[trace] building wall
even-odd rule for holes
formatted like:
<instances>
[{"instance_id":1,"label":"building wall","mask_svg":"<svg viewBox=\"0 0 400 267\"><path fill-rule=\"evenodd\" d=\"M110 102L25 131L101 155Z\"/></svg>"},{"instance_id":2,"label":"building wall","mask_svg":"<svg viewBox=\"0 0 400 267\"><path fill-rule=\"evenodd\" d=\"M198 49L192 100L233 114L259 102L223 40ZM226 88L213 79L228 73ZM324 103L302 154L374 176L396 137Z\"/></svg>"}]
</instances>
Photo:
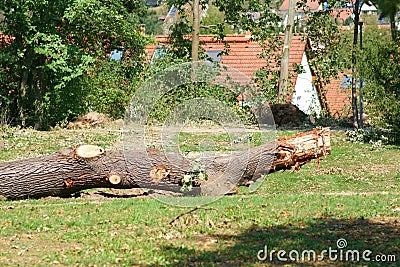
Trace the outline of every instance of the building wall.
<instances>
[{"instance_id":1,"label":"building wall","mask_svg":"<svg viewBox=\"0 0 400 267\"><path fill-rule=\"evenodd\" d=\"M304 73L299 74L296 83L294 92L292 97L291 104L295 105L307 115L314 115L320 116L322 108L318 97L318 93L312 81L312 75L310 67L305 53L303 53L302 60L301 64L304 70Z\"/></svg>"}]
</instances>

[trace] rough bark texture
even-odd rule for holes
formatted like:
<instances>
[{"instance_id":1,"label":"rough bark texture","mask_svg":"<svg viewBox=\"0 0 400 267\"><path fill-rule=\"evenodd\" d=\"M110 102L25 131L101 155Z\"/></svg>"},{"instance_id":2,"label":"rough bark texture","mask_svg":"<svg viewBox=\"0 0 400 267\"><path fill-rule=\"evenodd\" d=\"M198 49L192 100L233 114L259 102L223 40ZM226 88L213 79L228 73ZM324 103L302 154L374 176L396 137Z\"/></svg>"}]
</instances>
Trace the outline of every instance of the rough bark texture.
<instances>
[{"instance_id":1,"label":"rough bark texture","mask_svg":"<svg viewBox=\"0 0 400 267\"><path fill-rule=\"evenodd\" d=\"M236 152L229 156L224 156L202 160L201 165L205 174L208 178L207 183L198 179L198 171L193 166L192 162L178 155L155 150L141 151L105 151L100 148L99 152L93 152L93 146L89 146L93 156L82 157L82 146L75 149L63 149L51 155L0 164L0 196L10 199L35 198L49 196L58 196L65 197L82 190L92 188L116 188L120 189L137 188L151 188L179 192L183 184L182 179L185 175L193 175L192 183L193 189L190 194L214 195L227 192L233 186L251 181L271 172L294 167L298 169L304 164L316 158L330 154L330 144L329 129L318 129L286 138L281 138L276 141L246 151Z\"/></svg>"},{"instance_id":2,"label":"rough bark texture","mask_svg":"<svg viewBox=\"0 0 400 267\"><path fill-rule=\"evenodd\" d=\"M355 0L354 7L353 6L354 22L353 40L352 59L352 82L351 86L352 96L352 102L353 122L353 126L356 131L359 127L358 122L358 118L357 97L357 59L356 48L358 44L358 35L359 31L358 30L360 14L360 0Z\"/></svg>"},{"instance_id":3,"label":"rough bark texture","mask_svg":"<svg viewBox=\"0 0 400 267\"><path fill-rule=\"evenodd\" d=\"M285 33L284 46L282 55L280 71L280 75L278 93L278 100L280 104L287 103L288 91L287 86L288 88L289 70L289 58L291 41L295 17L296 9L296 4L295 0L289 0L288 14L288 18Z\"/></svg>"}]
</instances>

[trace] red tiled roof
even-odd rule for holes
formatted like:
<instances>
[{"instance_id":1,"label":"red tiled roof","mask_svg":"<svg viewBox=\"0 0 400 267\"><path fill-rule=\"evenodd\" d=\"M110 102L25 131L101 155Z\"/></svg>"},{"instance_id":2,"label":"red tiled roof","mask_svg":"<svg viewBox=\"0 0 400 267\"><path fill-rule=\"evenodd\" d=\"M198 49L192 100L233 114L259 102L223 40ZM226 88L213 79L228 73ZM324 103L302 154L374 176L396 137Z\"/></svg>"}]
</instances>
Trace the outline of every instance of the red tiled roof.
<instances>
[{"instance_id":1,"label":"red tiled roof","mask_svg":"<svg viewBox=\"0 0 400 267\"><path fill-rule=\"evenodd\" d=\"M150 61L151 58L154 53L155 49L156 49L157 45L148 45L146 46L147 56L148 60Z\"/></svg>"},{"instance_id":2,"label":"red tiled roof","mask_svg":"<svg viewBox=\"0 0 400 267\"><path fill-rule=\"evenodd\" d=\"M0 34L0 47L6 46L11 44L14 41L15 37L7 35L5 35L1 33Z\"/></svg>"},{"instance_id":3,"label":"red tiled roof","mask_svg":"<svg viewBox=\"0 0 400 267\"><path fill-rule=\"evenodd\" d=\"M378 24L377 27L378 25L378 29L390 29L390 24Z\"/></svg>"},{"instance_id":4,"label":"red tiled roof","mask_svg":"<svg viewBox=\"0 0 400 267\"><path fill-rule=\"evenodd\" d=\"M317 0L307 0L306 6L311 10L318 10L320 4L319 4ZM280 11L287 11L289 8L289 0L284 0L280 8ZM298 12L304 12L304 10L299 8L297 11ZM299 3L299 0L296 0L296 5L298 1Z\"/></svg>"},{"instance_id":5,"label":"red tiled roof","mask_svg":"<svg viewBox=\"0 0 400 267\"><path fill-rule=\"evenodd\" d=\"M266 66L266 59L259 56L262 52L262 48L259 43L252 41L250 37L245 35L227 35L224 40L230 44L229 54L221 56L221 63L233 68L246 75L249 79L253 78L255 72L261 68ZM306 42L302 36L293 36L290 48L289 63L293 74L294 64L300 65L306 46ZM204 35L199 38L204 43L202 46L206 51L211 50L224 50L224 45L222 41L217 41L215 36L208 35ZM168 36L159 36L155 38L159 45L166 45L169 41ZM156 47L155 45L150 45L146 47L149 57L152 56ZM292 92L294 88L297 76L293 75L290 80L292 84ZM276 53L281 53L281 49ZM272 62L273 66L276 63Z\"/></svg>"},{"instance_id":6,"label":"red tiled roof","mask_svg":"<svg viewBox=\"0 0 400 267\"><path fill-rule=\"evenodd\" d=\"M331 15L333 17L339 22L337 23L343 24L346 20L348 18L352 15L353 11L351 8L339 8L337 9L333 9Z\"/></svg>"},{"instance_id":7,"label":"red tiled roof","mask_svg":"<svg viewBox=\"0 0 400 267\"><path fill-rule=\"evenodd\" d=\"M332 78L329 84L326 85L323 91L325 92L325 98L328 110L331 115L335 117L345 117L349 115L351 110L351 88L341 88L342 81L346 74L342 73L339 73L338 78Z\"/></svg>"}]
</instances>

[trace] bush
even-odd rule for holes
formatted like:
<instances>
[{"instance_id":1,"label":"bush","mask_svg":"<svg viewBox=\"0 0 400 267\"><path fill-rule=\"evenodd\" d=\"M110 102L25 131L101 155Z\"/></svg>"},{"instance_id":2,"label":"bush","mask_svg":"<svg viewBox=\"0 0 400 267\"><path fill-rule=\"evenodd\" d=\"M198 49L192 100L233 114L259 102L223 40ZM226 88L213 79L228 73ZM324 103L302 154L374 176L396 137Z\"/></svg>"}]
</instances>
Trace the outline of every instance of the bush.
<instances>
[{"instance_id":1,"label":"bush","mask_svg":"<svg viewBox=\"0 0 400 267\"><path fill-rule=\"evenodd\" d=\"M388 144L389 142L388 133L378 129L370 129L368 130L360 129L356 131L354 130L349 130L345 132L348 141L356 143L369 143L373 145L374 146L381 146L384 144Z\"/></svg>"},{"instance_id":2,"label":"bush","mask_svg":"<svg viewBox=\"0 0 400 267\"><path fill-rule=\"evenodd\" d=\"M133 95L138 74L141 68L133 59L128 59L124 61L106 60L99 65L92 74L87 77L85 83L87 92L86 101L86 111L95 111L107 114L110 118L117 119L123 117Z\"/></svg>"},{"instance_id":3,"label":"bush","mask_svg":"<svg viewBox=\"0 0 400 267\"><path fill-rule=\"evenodd\" d=\"M363 79L365 81L364 96L367 103L366 109L370 116L372 122L374 126L389 130L389 142L400 143L400 80L400 43L386 40L381 36L376 36L373 38L368 38L363 53L363 59L360 68Z\"/></svg>"}]
</instances>

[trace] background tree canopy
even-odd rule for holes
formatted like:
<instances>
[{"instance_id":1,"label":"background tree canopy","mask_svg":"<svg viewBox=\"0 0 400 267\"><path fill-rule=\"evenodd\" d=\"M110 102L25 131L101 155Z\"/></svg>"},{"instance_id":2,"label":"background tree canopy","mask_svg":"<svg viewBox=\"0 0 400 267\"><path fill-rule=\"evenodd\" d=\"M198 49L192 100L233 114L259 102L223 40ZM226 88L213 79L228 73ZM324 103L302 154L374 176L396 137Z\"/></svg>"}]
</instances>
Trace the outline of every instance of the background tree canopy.
<instances>
[{"instance_id":1,"label":"background tree canopy","mask_svg":"<svg viewBox=\"0 0 400 267\"><path fill-rule=\"evenodd\" d=\"M375 126L390 130L389 135L391 142L400 143L400 79L399 75L400 71L400 43L389 39L387 33L371 29L366 32L364 43L364 49L361 54L361 59L359 68L361 76L365 86L364 91L364 96L367 102L367 112L370 116L370 120Z\"/></svg>"},{"instance_id":2,"label":"background tree canopy","mask_svg":"<svg viewBox=\"0 0 400 267\"><path fill-rule=\"evenodd\" d=\"M13 41L0 44L0 124L11 124L46 129L57 124L70 120L87 111L97 111L105 113L114 118L122 116L137 86L152 74L177 63L190 61L191 41L183 36L193 34L191 7L193 0L169 0L155 13L148 8L143 0L70 0L62 1L0 0L0 33ZM344 71L350 64L351 52L355 50L361 72L356 74L365 81L366 110L376 119L374 125L399 131L398 94L399 85L394 75L398 73L398 40L395 26L396 13L399 9L399 1L374 0L382 14L389 18L392 27L379 35L368 34L372 26L365 22L364 52L358 51L358 45L352 46L350 33L341 31L331 14L334 7L341 7L348 1L340 0L326 1L329 8L314 12L306 12L307 19L303 25L309 39L314 46L309 55L310 63L317 74L317 81L325 85L340 69ZM277 71L268 68L274 51L280 47L282 28L282 19L273 9L277 10L283 1L259 0L201 0L199 4L208 6L207 14L201 18L201 33L216 34L221 40L228 33L240 33L251 32L254 40L259 42L265 48L261 56L266 59L267 67L260 70L255 78L263 90L265 98L272 101L276 97ZM141 24L152 19L159 19L173 4L179 11L179 18L169 29L171 40L169 53L156 64L145 64L144 49L148 39L141 34ZM122 60L110 60L110 53L118 48L122 53ZM166 28L158 24L148 28L158 33ZM307 0L300 0L297 5L304 6ZM207 58L203 50L199 58ZM235 101L235 97L229 97L230 101ZM279 62L278 54L274 61ZM224 53L230 52L228 46ZM212 92L206 88L204 92ZM349 24L354 27L354 21Z\"/></svg>"},{"instance_id":3,"label":"background tree canopy","mask_svg":"<svg viewBox=\"0 0 400 267\"><path fill-rule=\"evenodd\" d=\"M14 41L8 45L3 45L0 49L0 65L1 119L5 122L38 128L46 128L81 113L91 107L84 104L90 89L85 87L85 77L100 65L111 51L117 47L131 48L130 53L132 58L139 62L143 53L144 41L139 29L140 19L146 10L143 1L109 0L56 1L38 0L1 0L1 10L4 15L0 30L5 35L15 37ZM138 72L140 64L129 64Z\"/></svg>"}]
</instances>

